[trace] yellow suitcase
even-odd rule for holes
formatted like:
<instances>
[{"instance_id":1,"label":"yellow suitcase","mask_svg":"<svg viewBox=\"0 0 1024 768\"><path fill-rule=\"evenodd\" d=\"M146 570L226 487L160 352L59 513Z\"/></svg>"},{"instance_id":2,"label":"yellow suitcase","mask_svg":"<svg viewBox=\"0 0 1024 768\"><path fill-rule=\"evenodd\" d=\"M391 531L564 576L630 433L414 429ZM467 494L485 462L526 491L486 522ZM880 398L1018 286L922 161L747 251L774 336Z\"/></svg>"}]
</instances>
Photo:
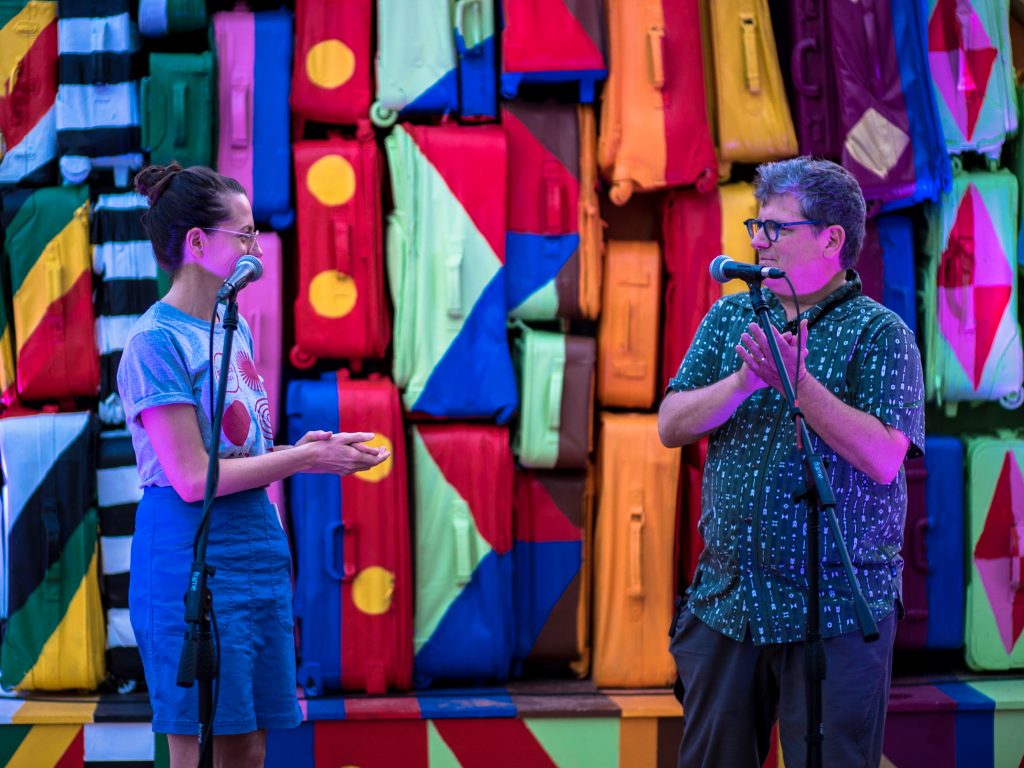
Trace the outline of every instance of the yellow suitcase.
<instances>
[{"instance_id":1,"label":"yellow suitcase","mask_svg":"<svg viewBox=\"0 0 1024 768\"><path fill-rule=\"evenodd\" d=\"M780 69L767 0L709 0L711 42L715 78L719 158L724 163L736 162L753 163L794 156L798 153L798 144Z\"/></svg>"},{"instance_id":2,"label":"yellow suitcase","mask_svg":"<svg viewBox=\"0 0 1024 768\"><path fill-rule=\"evenodd\" d=\"M743 222L747 219L757 217L759 207L754 195L753 185L747 182L736 182L719 186L722 229L722 252L734 260L749 263L756 263L755 253ZM722 295L747 291L747 284L741 280L735 279L722 285Z\"/></svg>"}]
</instances>

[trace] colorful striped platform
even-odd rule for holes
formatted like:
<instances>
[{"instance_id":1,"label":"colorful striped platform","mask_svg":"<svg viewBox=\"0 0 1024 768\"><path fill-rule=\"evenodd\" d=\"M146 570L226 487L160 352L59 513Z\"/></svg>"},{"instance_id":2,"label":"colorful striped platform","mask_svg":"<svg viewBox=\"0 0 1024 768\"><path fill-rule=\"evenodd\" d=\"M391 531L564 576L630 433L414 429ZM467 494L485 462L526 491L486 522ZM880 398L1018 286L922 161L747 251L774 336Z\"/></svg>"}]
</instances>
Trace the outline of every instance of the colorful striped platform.
<instances>
[{"instance_id":1,"label":"colorful striped platform","mask_svg":"<svg viewBox=\"0 0 1024 768\"><path fill-rule=\"evenodd\" d=\"M596 690L589 681L520 682L498 689L452 689L386 696L355 696L300 700L306 720L297 730L269 732L267 768L358 766L362 768L633 768L669 768L676 765L676 751L682 731L681 711L670 690ZM1021 765L1024 758L1024 677L960 677L898 681L892 688L882 765L886 768L983 768ZM150 731L150 710L146 694L84 696L68 695L17 695L0 698L0 765L15 768L134 768L169 766L165 739ZM767 765L784 765L774 751Z\"/></svg>"}]
</instances>

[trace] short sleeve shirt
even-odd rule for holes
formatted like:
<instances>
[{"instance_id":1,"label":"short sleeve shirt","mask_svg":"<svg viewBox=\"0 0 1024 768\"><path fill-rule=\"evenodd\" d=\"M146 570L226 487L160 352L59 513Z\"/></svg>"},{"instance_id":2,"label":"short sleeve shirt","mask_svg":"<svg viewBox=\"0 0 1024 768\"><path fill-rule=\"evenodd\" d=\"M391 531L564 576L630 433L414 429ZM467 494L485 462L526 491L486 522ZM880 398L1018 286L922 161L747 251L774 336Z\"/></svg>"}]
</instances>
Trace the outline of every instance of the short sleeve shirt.
<instances>
[{"instance_id":1,"label":"short sleeve shirt","mask_svg":"<svg viewBox=\"0 0 1024 768\"><path fill-rule=\"evenodd\" d=\"M736 640L742 640L748 629L756 644L796 641L804 637L806 604L806 504L793 502L791 495L803 487L803 470L795 439L795 429L782 394L767 386L745 399L730 419L710 434L702 490L702 509L699 528L706 543L688 596L692 612L706 624ZM906 435L911 454L920 454L924 446L923 377L919 353L912 333L896 314L861 293L859 277L850 269L845 285L800 316L809 321L807 371L842 401ZM879 484L847 462L812 432L814 447L825 462L837 502L836 515L861 588L876 620L889 615L901 590L902 561L900 554L906 510L906 483L903 468L890 484ZM683 391L706 387L737 371L742 363L734 348L750 322L757 322L747 293L720 298L705 317L669 389ZM852 598L833 535L822 517L821 628L824 637L834 636L857 629ZM786 322L784 309L773 292L764 290L774 326L795 332L795 321Z\"/></svg>"},{"instance_id":2,"label":"short sleeve shirt","mask_svg":"<svg viewBox=\"0 0 1024 768\"><path fill-rule=\"evenodd\" d=\"M212 432L210 409L211 380L209 358L209 324L162 301L157 301L135 323L127 338L118 371L118 385L137 459L141 486L169 486L170 482L160 465L141 422L140 415L146 408L184 403L194 405L203 445L209 446ZM269 403L263 381L254 364L252 335L247 324L240 316L238 329L233 338L219 450L220 458L255 456L269 452L273 444ZM218 322L214 337L214 369L219 377L224 339L224 329Z\"/></svg>"}]
</instances>

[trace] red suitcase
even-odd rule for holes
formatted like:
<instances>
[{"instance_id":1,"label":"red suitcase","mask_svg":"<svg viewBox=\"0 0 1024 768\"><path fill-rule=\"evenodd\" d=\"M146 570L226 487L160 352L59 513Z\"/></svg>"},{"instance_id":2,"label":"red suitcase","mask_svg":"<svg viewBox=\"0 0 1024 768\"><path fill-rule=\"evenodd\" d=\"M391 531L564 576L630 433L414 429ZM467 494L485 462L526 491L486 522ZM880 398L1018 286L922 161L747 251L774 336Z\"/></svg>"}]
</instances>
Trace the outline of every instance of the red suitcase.
<instances>
[{"instance_id":1,"label":"red suitcase","mask_svg":"<svg viewBox=\"0 0 1024 768\"><path fill-rule=\"evenodd\" d=\"M363 121L354 140L334 136L325 140L295 142L294 153L298 210L299 285L295 305L295 344L290 355L292 363L299 368L311 367L318 358L349 359L382 358L390 340L391 324L385 301L381 220L381 168L378 151L368 122Z\"/></svg>"},{"instance_id":2,"label":"red suitcase","mask_svg":"<svg viewBox=\"0 0 1024 768\"><path fill-rule=\"evenodd\" d=\"M664 199L661 212L662 223L664 277L664 308L660 387L664 387L676 373L701 321L714 302L721 296L721 286L710 277L708 265L722 251L721 210L717 189L704 195L693 188L671 191Z\"/></svg>"},{"instance_id":3,"label":"red suitcase","mask_svg":"<svg viewBox=\"0 0 1024 768\"><path fill-rule=\"evenodd\" d=\"M679 595L691 583L699 557L704 548L704 541L699 529L701 511L703 471L706 460L708 445L707 437L697 442L683 447L681 454L680 485L678 498L677 536L676 557Z\"/></svg>"},{"instance_id":4,"label":"red suitcase","mask_svg":"<svg viewBox=\"0 0 1024 768\"><path fill-rule=\"evenodd\" d=\"M336 124L352 124L367 118L372 97L371 68L371 37L373 2L369 0L349 0L343 3L332 0L297 0L295 53L290 102L293 118Z\"/></svg>"},{"instance_id":5,"label":"red suitcase","mask_svg":"<svg viewBox=\"0 0 1024 768\"><path fill-rule=\"evenodd\" d=\"M375 468L341 478L332 475L303 473L292 478L290 488L297 571L294 609L300 625L299 680L310 696L343 689L383 694L387 689L408 690L412 674L412 576L407 469L403 424L397 389L389 379L351 380L345 370L314 381L293 381L288 389L289 440L294 442L310 429L374 432L370 445L391 449L391 457Z\"/></svg>"}]
</instances>

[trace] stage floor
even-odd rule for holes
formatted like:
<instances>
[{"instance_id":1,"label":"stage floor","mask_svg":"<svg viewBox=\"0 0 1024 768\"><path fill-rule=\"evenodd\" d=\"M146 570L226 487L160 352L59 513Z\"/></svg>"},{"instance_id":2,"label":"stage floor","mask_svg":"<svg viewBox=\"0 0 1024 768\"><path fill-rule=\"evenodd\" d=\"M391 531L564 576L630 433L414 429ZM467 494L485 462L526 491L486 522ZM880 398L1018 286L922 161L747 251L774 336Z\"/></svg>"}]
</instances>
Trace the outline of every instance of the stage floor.
<instances>
[{"instance_id":1,"label":"stage floor","mask_svg":"<svg viewBox=\"0 0 1024 768\"><path fill-rule=\"evenodd\" d=\"M683 726L681 709L669 690L596 690L589 681L517 682L501 688L448 689L382 696L354 695L300 700L307 720L297 730L269 732L267 764L271 768L337 768L342 765L363 768L568 768L672 768ZM902 768L956 768L1019 767L1024 757L1024 677L951 675L940 678L903 678L894 683L890 698L883 766ZM71 694L15 694L0 699L0 765L21 768L129 768L168 765L166 742L149 729L150 710L146 694L80 696ZM767 765L782 765L775 753Z\"/></svg>"}]
</instances>

